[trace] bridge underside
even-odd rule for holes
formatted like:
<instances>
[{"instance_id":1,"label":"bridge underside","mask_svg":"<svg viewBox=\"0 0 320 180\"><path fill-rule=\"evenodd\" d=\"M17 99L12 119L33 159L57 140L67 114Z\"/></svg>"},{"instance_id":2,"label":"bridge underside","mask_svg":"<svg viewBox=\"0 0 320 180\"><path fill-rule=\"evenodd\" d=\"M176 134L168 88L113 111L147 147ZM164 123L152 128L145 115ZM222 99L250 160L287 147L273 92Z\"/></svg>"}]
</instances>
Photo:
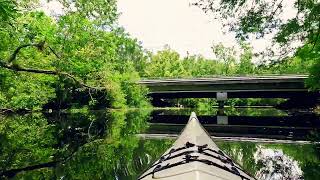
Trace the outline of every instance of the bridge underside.
<instances>
[{"instance_id":1,"label":"bridge underside","mask_svg":"<svg viewBox=\"0 0 320 180\"><path fill-rule=\"evenodd\" d=\"M308 76L293 75L289 76L264 76L242 77L224 77L187 79L170 79L148 80L143 80L138 83L149 88L149 96L153 98L153 102L156 102L162 99L191 98L215 98L219 101L224 101L230 98L284 98L289 99L297 103L308 102L314 104L319 96L319 92L309 92L304 83L307 77Z\"/></svg>"},{"instance_id":2,"label":"bridge underside","mask_svg":"<svg viewBox=\"0 0 320 180\"><path fill-rule=\"evenodd\" d=\"M306 90L285 90L281 91L277 90L263 90L265 91L257 90L251 90L247 91L219 91L222 92L226 92L227 94L227 98L315 98L319 96L319 93L315 92L309 92ZM172 92L155 92L149 93L149 96L155 99L163 98L164 99L186 98L216 98L218 92L202 91L182 91L176 92L170 91Z\"/></svg>"}]
</instances>

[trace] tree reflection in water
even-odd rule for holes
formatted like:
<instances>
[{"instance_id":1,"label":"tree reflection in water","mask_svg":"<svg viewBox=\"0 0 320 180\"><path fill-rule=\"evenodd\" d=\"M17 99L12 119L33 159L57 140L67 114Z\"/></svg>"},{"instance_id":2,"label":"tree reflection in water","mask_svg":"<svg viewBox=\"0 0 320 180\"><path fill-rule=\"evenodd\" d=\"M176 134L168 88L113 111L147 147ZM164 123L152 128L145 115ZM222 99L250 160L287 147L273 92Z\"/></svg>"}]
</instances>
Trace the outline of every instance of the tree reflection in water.
<instances>
[{"instance_id":1,"label":"tree reflection in water","mask_svg":"<svg viewBox=\"0 0 320 180\"><path fill-rule=\"evenodd\" d=\"M148 129L149 110L129 111L104 111L92 112L84 110L69 113L43 114L39 113L1 117L0 132L0 173L3 180L11 177L15 179L123 179L135 179L172 144L174 140L160 139L145 140L137 138L136 133L142 133ZM217 142L218 146L229 155L249 173L260 179L305 179L314 180L320 177L319 148L315 145L279 144L265 144L245 142Z\"/></svg>"},{"instance_id":2,"label":"tree reflection in water","mask_svg":"<svg viewBox=\"0 0 320 180\"><path fill-rule=\"evenodd\" d=\"M320 162L318 149L316 145L307 144L303 145L297 144L267 144L244 142L217 142L218 146L235 160L249 173L253 175L258 179L265 180L280 180L289 179L293 180L304 179L312 180L317 179L320 175Z\"/></svg>"},{"instance_id":3,"label":"tree reflection in water","mask_svg":"<svg viewBox=\"0 0 320 180\"><path fill-rule=\"evenodd\" d=\"M298 180L299 179L303 179L302 176L302 172L297 161L293 160L294 159L290 157L285 155L282 150L278 149L272 149L266 148L262 146L258 146L257 150L254 157L255 157L256 164L261 164L261 168L256 172L256 177L259 179L285 179L289 180L290 179L294 179Z\"/></svg>"}]
</instances>

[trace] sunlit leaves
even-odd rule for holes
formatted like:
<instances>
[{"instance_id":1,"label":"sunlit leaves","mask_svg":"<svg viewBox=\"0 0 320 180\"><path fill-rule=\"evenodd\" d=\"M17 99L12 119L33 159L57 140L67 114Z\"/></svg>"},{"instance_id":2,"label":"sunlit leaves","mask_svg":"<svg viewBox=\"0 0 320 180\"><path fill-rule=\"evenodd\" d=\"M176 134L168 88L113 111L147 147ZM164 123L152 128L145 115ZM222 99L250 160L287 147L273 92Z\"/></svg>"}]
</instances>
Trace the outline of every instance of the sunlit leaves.
<instances>
[{"instance_id":1,"label":"sunlit leaves","mask_svg":"<svg viewBox=\"0 0 320 180\"><path fill-rule=\"evenodd\" d=\"M315 90L320 89L320 63L318 62L316 63L315 64L312 68L311 67L309 79L307 81L307 85L313 90Z\"/></svg>"},{"instance_id":2,"label":"sunlit leaves","mask_svg":"<svg viewBox=\"0 0 320 180\"><path fill-rule=\"evenodd\" d=\"M224 64L224 75L229 75L234 73L234 67L236 62L235 56L235 52L233 48L225 47L220 43L221 44L216 45L212 47L214 53L219 60L223 60L222 61Z\"/></svg>"},{"instance_id":3,"label":"sunlit leaves","mask_svg":"<svg viewBox=\"0 0 320 180\"><path fill-rule=\"evenodd\" d=\"M244 52L241 54L240 59L239 67L237 69L237 74L243 75L247 74L251 74L254 73L255 69L255 67L252 61L253 57L252 48L246 44L242 44L242 48Z\"/></svg>"},{"instance_id":4,"label":"sunlit leaves","mask_svg":"<svg viewBox=\"0 0 320 180\"><path fill-rule=\"evenodd\" d=\"M128 103L130 107L146 103L145 94L139 86L133 85L133 79L128 77L135 77L134 81L139 78L136 72L136 68L142 72L142 62L144 59L142 48L136 40L131 38L125 33L123 29L114 27L113 24L117 16L115 1L95 1L89 2L75 0L77 1L63 1L67 9L66 13L57 18L47 16L42 12L23 12L15 19L14 27L8 26L5 31L0 31L0 39L3 39L0 49L0 60L5 61L18 46L23 44L44 42L44 46L42 49L30 47L22 49L13 63L17 66L22 66L28 68L49 70L68 73L84 83L94 87L105 88L110 92L105 92L106 98L101 97L101 91L99 97L103 102L107 99L111 102L105 106L110 105L115 108L125 107ZM62 102L74 99L73 97L80 91L88 92L88 90L79 89L78 83L67 77L52 77L39 74L35 76L31 73L12 73L5 69L0 69L0 73L3 77L2 90L1 103L6 108L20 109L18 108L40 109L49 102L54 105L53 101ZM89 91L91 101L81 103L88 104L92 107L98 104L97 100L96 90ZM31 77L38 78L36 82L25 77ZM9 86L15 87L14 91L8 91ZM124 72L128 75L123 78L121 77ZM24 87L30 87L26 91ZM34 86L40 87L35 89ZM131 87L123 87L127 85Z\"/></svg>"},{"instance_id":5,"label":"sunlit leaves","mask_svg":"<svg viewBox=\"0 0 320 180\"><path fill-rule=\"evenodd\" d=\"M2 22L6 22L13 18L16 14L18 10L17 11L16 2L13 0L0 0L0 23Z\"/></svg>"},{"instance_id":6,"label":"sunlit leaves","mask_svg":"<svg viewBox=\"0 0 320 180\"><path fill-rule=\"evenodd\" d=\"M76 11L80 13L80 16L97 21L97 23L98 23L103 26L107 25L111 25L117 18L118 13L117 12L116 1L114 0L96 0L92 1L78 0L59 0L67 9L70 12Z\"/></svg>"},{"instance_id":7,"label":"sunlit leaves","mask_svg":"<svg viewBox=\"0 0 320 180\"><path fill-rule=\"evenodd\" d=\"M155 55L151 57L151 60L147 66L146 71L147 76L152 77L182 77L187 75L187 71L188 70L184 69L182 62L183 63L178 53L174 51L167 47L164 51L160 51Z\"/></svg>"}]
</instances>

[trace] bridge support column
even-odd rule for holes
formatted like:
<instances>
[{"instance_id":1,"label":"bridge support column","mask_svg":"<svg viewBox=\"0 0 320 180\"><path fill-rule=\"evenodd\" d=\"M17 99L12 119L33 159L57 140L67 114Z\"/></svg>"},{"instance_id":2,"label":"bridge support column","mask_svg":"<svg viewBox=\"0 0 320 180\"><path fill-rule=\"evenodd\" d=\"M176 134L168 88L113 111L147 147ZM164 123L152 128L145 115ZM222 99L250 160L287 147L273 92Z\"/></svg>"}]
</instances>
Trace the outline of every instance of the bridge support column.
<instances>
[{"instance_id":1,"label":"bridge support column","mask_svg":"<svg viewBox=\"0 0 320 180\"><path fill-rule=\"evenodd\" d=\"M227 92L217 92L216 95L216 100L217 98L219 108L224 108L224 103L227 99Z\"/></svg>"},{"instance_id":2,"label":"bridge support column","mask_svg":"<svg viewBox=\"0 0 320 180\"><path fill-rule=\"evenodd\" d=\"M228 116L217 116L217 124L220 125L228 125Z\"/></svg>"},{"instance_id":3,"label":"bridge support column","mask_svg":"<svg viewBox=\"0 0 320 180\"><path fill-rule=\"evenodd\" d=\"M224 107L224 101L218 101L218 107L219 109L223 109Z\"/></svg>"},{"instance_id":4,"label":"bridge support column","mask_svg":"<svg viewBox=\"0 0 320 180\"><path fill-rule=\"evenodd\" d=\"M217 117L217 124L220 125L228 125L228 116L226 116L223 108L219 109L218 108Z\"/></svg>"}]
</instances>

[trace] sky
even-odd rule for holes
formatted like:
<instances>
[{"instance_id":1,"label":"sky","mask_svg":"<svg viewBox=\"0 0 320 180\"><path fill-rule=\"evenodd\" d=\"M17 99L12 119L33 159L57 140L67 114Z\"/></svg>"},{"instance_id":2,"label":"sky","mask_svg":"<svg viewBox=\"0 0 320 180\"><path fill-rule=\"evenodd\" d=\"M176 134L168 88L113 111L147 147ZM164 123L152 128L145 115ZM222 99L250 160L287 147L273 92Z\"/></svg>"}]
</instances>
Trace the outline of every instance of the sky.
<instances>
[{"instance_id":1,"label":"sky","mask_svg":"<svg viewBox=\"0 0 320 180\"><path fill-rule=\"evenodd\" d=\"M206 57L214 57L214 55L211 48L213 43L223 42L224 46L233 46L237 44L232 33L223 34L222 30L222 25L218 20L214 20L197 7L189 5L189 0L118 0L118 9L121 14L119 20L119 24L124 27L131 36L142 42L143 47L154 52L162 49L166 45L180 53L183 57L187 54L200 54Z\"/></svg>"},{"instance_id":2,"label":"sky","mask_svg":"<svg viewBox=\"0 0 320 180\"><path fill-rule=\"evenodd\" d=\"M190 0L118 0L118 10L121 14L119 20L119 24L124 27L131 36L142 42L143 47L154 52L162 49L166 45L175 50L183 56L186 56L187 52L190 54L200 54L208 58L215 58L211 48L213 44L217 44L220 42L227 47L234 47L239 53L239 46L236 41L235 36L232 32L223 33L223 27L220 21L203 12L200 8L194 6L190 6ZM250 43L253 48L253 52L256 53L264 51L268 47L272 47L276 50L281 48L272 46L272 38L275 33L267 35L261 39L250 38ZM284 21L295 16L296 12L293 7L293 1L288 0L282 2L284 6L284 12L281 18Z\"/></svg>"},{"instance_id":3,"label":"sky","mask_svg":"<svg viewBox=\"0 0 320 180\"><path fill-rule=\"evenodd\" d=\"M235 47L235 51L239 51L239 46L236 41L234 33L230 32L223 33L223 29L225 29L220 21L205 13L198 7L190 5L190 1L196 1L194 0L118 0L118 11L121 13L118 21L119 25L124 27L126 31L134 38L136 38L142 43L143 47L155 53L160 50L166 45L178 52L182 56L200 54L207 58L215 58L211 48L213 44L217 44L221 42L225 47ZM55 0L47 2L46 0L40 0L42 10L51 15L61 15L64 13L62 4ZM250 44L252 45L254 53L260 52L264 50L268 47L272 47L272 37L275 34L270 34L261 39L250 38ZM285 21L295 16L296 12L293 7L293 1L287 0L282 2L285 8L281 18ZM277 47L273 47L275 49L280 49Z\"/></svg>"}]
</instances>

